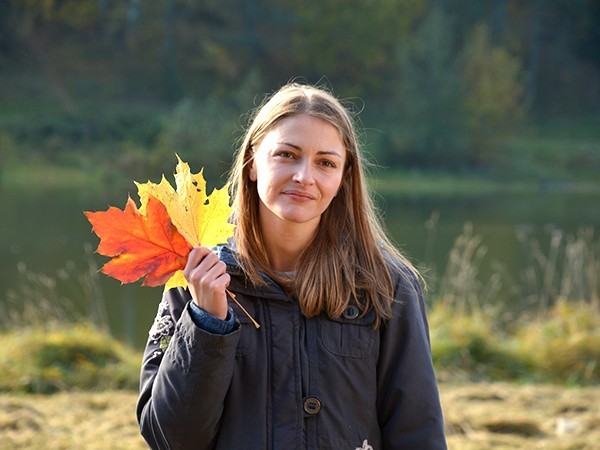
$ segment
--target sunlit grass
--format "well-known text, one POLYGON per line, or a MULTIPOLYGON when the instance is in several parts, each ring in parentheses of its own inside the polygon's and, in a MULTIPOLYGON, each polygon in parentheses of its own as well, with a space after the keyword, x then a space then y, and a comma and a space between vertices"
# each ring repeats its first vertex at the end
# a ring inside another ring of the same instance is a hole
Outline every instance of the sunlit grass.
POLYGON ((110 391, 101 392, 63 392, 52 395, 0 395, 0 433, 1 447, 6 450, 65 450, 69 449, 88 450, 140 450, 148 448, 139 434, 135 413, 136 392, 131 391, 110 391))
POLYGON ((547 314, 519 319, 509 327, 499 326, 500 321, 493 316, 481 312, 469 313, 440 303, 431 309, 430 319, 433 359, 441 379, 458 381, 507 380, 522 382, 550 382, 562 384, 573 384, 592 385, 600 382, 600 311, 594 306, 581 302, 561 302, 548 310, 547 314))
POLYGON ((139 355, 104 332, 88 324, 64 324, 58 329, 49 329, 34 327, 0 333, 0 341, 3 350, 0 354, 0 392, 17 392, 50 393, 58 391, 120 389, 137 389, 139 372, 139 355))
POLYGON ((514 337, 518 354, 529 360, 533 371, 533 375, 536 379, 561 383, 592 384, 600 382, 600 312, 597 306, 582 302, 561 301, 540 317, 536 317, 529 321, 522 321, 516 329, 514 337))
POLYGON ((449 449, 461 450, 534 449, 565 450, 596 449, 600 440, 600 417, 598 409, 600 402, 600 389, 596 387, 567 388, 561 385, 539 384, 494 383, 485 382, 452 384, 441 383, 440 387, 449 449))
MULTIPOLYGON (((546 384, 484 383, 463 383, 457 384, 441 382, 440 387, 447 439, 450 449, 463 450, 531 449, 564 450, 594 449, 600 440, 600 416, 598 410, 600 391, 597 387, 568 387, 546 384)), ((26 448, 32 450, 76 449, 99 450, 134 450, 147 448, 140 436, 135 416, 136 391, 107 391, 103 392, 64 392, 53 395, 0 395, 0 439, 4 450, 16 450, 26 448)))
POLYGON ((433 299, 429 315, 434 362, 442 379, 467 380, 505 380, 543 382, 567 384, 592 384, 600 382, 600 303, 599 298, 600 242, 594 238, 592 229, 582 229, 575 235, 566 237, 556 229, 551 235, 548 250, 544 252, 540 243, 521 236, 532 257, 524 271, 523 285, 512 288, 531 302, 527 311, 508 310, 496 299, 503 281, 501 273, 493 273, 488 281, 480 279, 479 273, 485 248, 470 226, 466 226, 450 253, 445 271, 439 282, 432 286, 431 295, 433 299))
POLYGON ((3 350, 0 354, 0 392, 54 393, 58 391, 112 389, 138 389, 140 357, 139 353, 110 335, 103 312, 102 297, 98 291, 98 273, 94 261, 88 256, 88 268, 77 275, 73 273, 74 268, 68 266, 60 270, 56 278, 29 271, 24 264, 19 265, 20 285, 17 291, 9 291, 4 302, 0 303, 0 345, 3 350), (59 283, 68 286, 73 296, 82 297, 88 300, 88 311, 77 310, 74 306, 72 300, 58 295, 57 288, 59 283))
POLYGON ((504 330, 498 328, 493 316, 483 313, 468 313, 444 305, 440 303, 434 307, 430 313, 430 324, 432 347, 432 356, 440 379, 444 380, 467 381, 532 379, 531 373, 532 369, 527 360, 514 350, 509 337, 504 330))

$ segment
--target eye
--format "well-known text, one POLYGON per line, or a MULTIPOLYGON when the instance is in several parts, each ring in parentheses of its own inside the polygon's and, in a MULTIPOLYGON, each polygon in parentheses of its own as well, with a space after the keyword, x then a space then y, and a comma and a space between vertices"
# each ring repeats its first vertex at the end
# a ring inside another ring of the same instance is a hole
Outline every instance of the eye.
POLYGON ((281 151, 277 151, 275 154, 276 157, 285 158, 294 158, 295 156, 293 153, 288 151, 283 150, 281 151))
POLYGON ((319 163, 323 166, 329 168, 335 168, 337 167, 336 163, 330 160, 323 160, 319 163))

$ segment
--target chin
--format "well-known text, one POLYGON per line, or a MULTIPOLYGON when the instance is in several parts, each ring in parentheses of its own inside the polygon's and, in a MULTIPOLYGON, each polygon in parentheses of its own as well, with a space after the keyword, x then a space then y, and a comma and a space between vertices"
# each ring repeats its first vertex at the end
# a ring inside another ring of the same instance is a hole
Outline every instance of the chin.
POLYGON ((314 220, 314 218, 312 217, 308 217, 288 216, 283 216, 285 217, 281 217, 281 219, 287 222, 298 224, 301 224, 308 223, 314 220))
POLYGON ((299 224, 307 223, 312 222, 319 219, 320 215, 309 215, 305 213, 295 213, 291 212, 289 213, 283 213, 278 215, 281 220, 288 222, 299 224))

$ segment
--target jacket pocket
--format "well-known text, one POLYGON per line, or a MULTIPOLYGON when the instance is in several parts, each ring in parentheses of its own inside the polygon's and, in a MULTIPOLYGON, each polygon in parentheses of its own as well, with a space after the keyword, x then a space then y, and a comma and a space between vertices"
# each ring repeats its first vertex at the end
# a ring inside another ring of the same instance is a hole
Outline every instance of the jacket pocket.
POLYGON ((371 310, 361 317, 361 311, 354 305, 350 305, 340 318, 324 318, 321 322, 321 338, 324 348, 336 355, 345 357, 362 358, 372 355, 375 345, 375 336, 377 332, 373 326, 375 319, 375 312, 371 310))

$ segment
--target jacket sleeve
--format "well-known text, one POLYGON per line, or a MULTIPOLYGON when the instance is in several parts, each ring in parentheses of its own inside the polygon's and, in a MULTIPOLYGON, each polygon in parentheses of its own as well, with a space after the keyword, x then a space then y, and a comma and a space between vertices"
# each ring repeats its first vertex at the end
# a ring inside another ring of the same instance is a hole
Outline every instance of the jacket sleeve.
POLYGON ((428 328, 422 292, 418 282, 413 276, 405 273, 396 284, 396 301, 394 305, 394 317, 382 325, 378 366, 378 416, 384 449, 446 449, 443 420, 438 390, 432 363, 428 328))
POLYGON ((235 351, 239 337, 239 323, 231 333, 224 335, 211 334, 193 323, 189 310, 190 295, 182 289, 173 289, 165 293, 147 343, 142 363, 139 398, 137 405, 137 416, 142 436, 152 449, 197 449, 212 448, 218 431, 225 397, 229 387, 234 367, 235 351))

